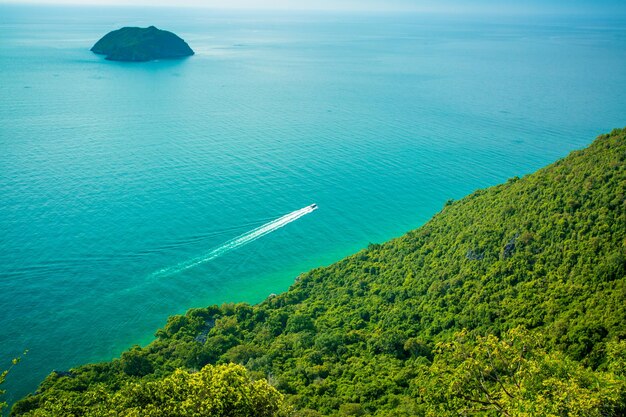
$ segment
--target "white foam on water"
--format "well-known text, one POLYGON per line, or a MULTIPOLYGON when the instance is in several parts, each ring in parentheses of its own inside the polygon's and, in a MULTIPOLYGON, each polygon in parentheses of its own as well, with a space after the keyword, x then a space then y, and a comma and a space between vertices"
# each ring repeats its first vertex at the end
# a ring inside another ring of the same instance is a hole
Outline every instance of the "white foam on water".
POLYGON ((156 277, 165 277, 175 275, 179 273, 210 261, 224 254, 254 241, 287 225, 317 209, 317 206, 313 204, 287 214, 279 218, 262 225, 226 242, 203 255, 180 263, 174 266, 165 268, 151 274, 156 277))

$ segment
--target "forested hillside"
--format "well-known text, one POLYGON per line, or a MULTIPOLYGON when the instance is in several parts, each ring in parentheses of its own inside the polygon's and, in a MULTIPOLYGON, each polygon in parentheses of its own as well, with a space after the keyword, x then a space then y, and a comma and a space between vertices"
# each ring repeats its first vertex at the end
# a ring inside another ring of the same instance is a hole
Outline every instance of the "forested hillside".
MULTIPOLYGON (((302 274, 286 293, 271 297, 258 305, 232 304, 190 310, 185 316, 173 316, 147 348, 133 347, 116 360, 49 375, 36 394, 16 404, 12 414, 29 416, 136 415, 141 406, 166 407, 144 392, 167 392, 173 378, 190 378, 209 389, 216 383, 194 376, 224 368, 204 367, 209 364, 242 364, 248 371, 236 367, 240 387, 259 386, 260 403, 267 404, 268 415, 323 416, 371 415, 376 416, 455 415, 546 415, 617 416, 626 414, 626 129, 599 137, 593 144, 529 176, 476 192, 459 201, 449 203, 424 226, 388 243, 374 245, 337 263, 302 274)), ((242 411, 235 414, 202 413, 192 398, 155 415, 253 415, 242 411)))

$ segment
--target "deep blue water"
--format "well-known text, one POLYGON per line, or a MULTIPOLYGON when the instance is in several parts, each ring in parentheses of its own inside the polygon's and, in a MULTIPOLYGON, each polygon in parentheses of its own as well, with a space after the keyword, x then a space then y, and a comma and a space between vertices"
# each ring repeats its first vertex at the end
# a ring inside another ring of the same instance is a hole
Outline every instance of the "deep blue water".
POLYGON ((109 360, 134 343, 146 344, 169 315, 214 303, 264 300, 269 294, 286 290, 297 275, 313 267, 331 263, 374 242, 384 241, 425 223, 447 200, 533 171, 591 142, 596 135, 626 125, 626 31, 625 22, 552 19, 463 19, 457 16, 306 14, 120 9, 19 7, 3 5, 0 14, 0 370, 25 348, 31 350, 5 384, 11 400, 33 390, 46 374, 90 361, 109 360), (135 64, 108 62, 88 51, 94 42, 107 32, 125 25, 152 25, 177 32, 197 53, 187 60, 135 64), (153 273, 205 255, 239 235, 314 202, 320 208, 254 241, 169 277, 153 273))

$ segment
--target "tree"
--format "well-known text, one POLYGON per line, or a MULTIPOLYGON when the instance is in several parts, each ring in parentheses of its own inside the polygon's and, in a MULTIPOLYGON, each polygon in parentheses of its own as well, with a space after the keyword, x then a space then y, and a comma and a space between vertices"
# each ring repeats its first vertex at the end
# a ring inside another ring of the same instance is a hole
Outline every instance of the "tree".
POLYGON ((138 346, 135 346, 129 350, 123 353, 120 359, 120 362, 123 372, 130 376, 139 376, 139 377, 147 375, 153 372, 153 366, 147 357, 146 353, 138 346))
MULTIPOLYGON (((21 357, 18 357, 11 360, 11 366, 7 369, 1 372, 0 373, 0 385, 1 385, 5 382, 6 378, 11 370, 16 365, 21 361, 21 357)), ((3 410, 7 407, 8 404, 4 401, 0 401, 0 414, 1 416, 3 410)), ((0 397, 3 396, 6 392, 6 390, 0 389, 0 397)), ((22 355, 26 355, 28 351, 24 351, 22 355)))
POLYGON ((205 366, 201 371, 193 373, 179 369, 169 376, 153 381, 144 380, 124 385, 119 391, 112 393, 106 390, 101 383, 91 387, 88 391, 80 394, 60 391, 49 397, 38 409, 28 412, 22 415, 39 417, 70 416, 101 417, 106 416, 139 417, 283 417, 288 415, 290 410, 284 403, 283 396, 265 380, 252 380, 243 366, 232 364, 215 366, 205 366))
POLYGON ((492 335, 474 338, 470 337, 467 331, 458 332, 454 341, 437 345, 437 355, 431 368, 431 386, 426 401, 432 401, 430 413, 445 415, 493 415, 514 416, 531 415, 554 416, 617 416, 626 414, 626 384, 624 379, 612 373, 593 371, 557 352, 547 352, 542 348, 541 338, 520 326, 509 331, 500 339, 492 335))

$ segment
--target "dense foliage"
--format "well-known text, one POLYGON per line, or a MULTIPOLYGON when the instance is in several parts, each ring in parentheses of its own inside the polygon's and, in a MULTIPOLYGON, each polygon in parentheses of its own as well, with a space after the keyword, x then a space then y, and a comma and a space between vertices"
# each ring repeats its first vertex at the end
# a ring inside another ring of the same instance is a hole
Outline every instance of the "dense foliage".
POLYGON ((284 415, 289 410, 284 406, 282 395, 264 380, 251 381, 245 368, 239 365, 230 364, 215 366, 207 365, 201 371, 192 373, 182 370, 177 370, 172 374, 156 381, 141 380, 123 386, 119 391, 113 392, 100 383, 90 387, 87 393, 77 392, 70 394, 48 395, 45 401, 40 404, 40 408, 31 413, 32 416, 47 417, 61 416, 70 417, 78 416, 99 417, 133 417, 138 416, 153 417, 192 417, 201 416, 224 417, 276 417, 284 415))
POLYGON ((286 293, 269 298, 258 305, 232 304, 190 310, 185 316, 172 316, 147 348, 134 347, 110 363, 87 365, 62 374, 53 373, 42 384, 37 394, 20 401, 12 410, 15 415, 35 415, 49 403, 81 404, 98 393, 121 400, 137 384, 163 383, 187 370, 203 369, 206 364, 236 363, 244 365, 255 379, 266 378, 302 416, 337 415, 413 416, 418 415, 626 415, 626 304, 626 129, 599 137, 589 148, 579 151, 534 174, 474 193, 459 201, 450 203, 426 225, 386 244, 376 244, 340 262, 302 274, 286 293))
MULTIPOLYGON (((431 414, 442 416, 472 415, 481 413, 510 416, 598 416, 623 415, 625 410, 626 385, 623 378, 624 374, 616 374, 591 370, 557 352, 545 352, 539 337, 522 328, 510 329, 501 340, 491 335, 473 340, 467 337, 467 332, 459 332, 455 341, 440 344, 436 358, 430 370, 429 389, 425 399, 430 405, 431 414)), ((616 364, 622 362, 620 358, 609 355, 608 362, 616 364)))
POLYGON ((131 27, 126 27, 110 32, 100 39, 91 49, 94 53, 106 55, 106 60, 140 62, 161 59, 168 59, 179 58, 193 55, 194 53, 187 43, 179 37, 171 32, 158 29, 153 26, 147 28, 131 27))

